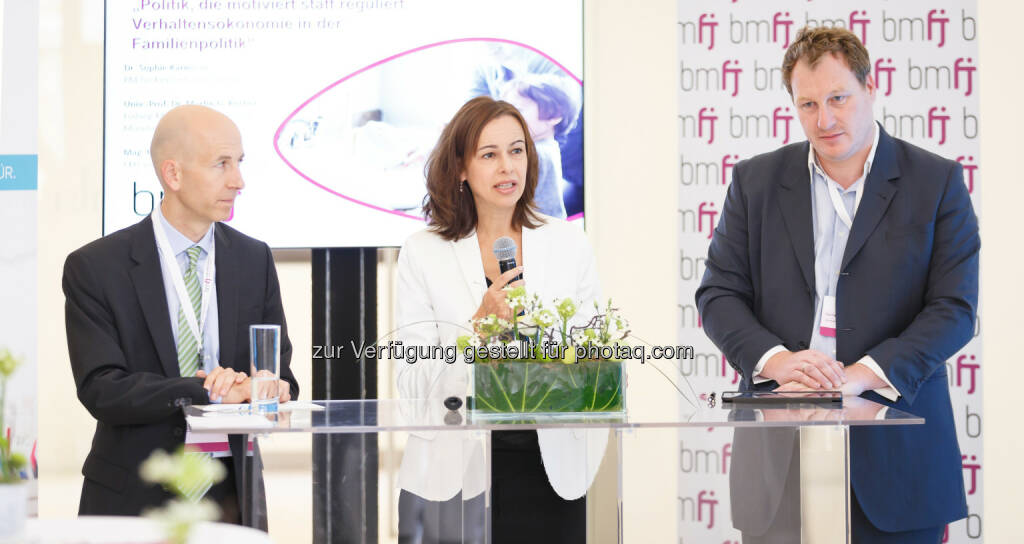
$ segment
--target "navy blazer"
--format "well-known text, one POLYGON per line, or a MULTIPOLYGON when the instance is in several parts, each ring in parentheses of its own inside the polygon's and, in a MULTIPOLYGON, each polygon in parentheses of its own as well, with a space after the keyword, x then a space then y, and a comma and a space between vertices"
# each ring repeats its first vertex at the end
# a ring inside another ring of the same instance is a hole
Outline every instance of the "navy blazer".
MULTIPOLYGON (((977 307, 979 238, 977 222, 959 164, 892 137, 880 128, 879 143, 844 253, 837 288, 837 359, 848 365, 870 354, 902 396, 895 404, 869 390, 863 397, 926 418, 925 426, 855 427, 851 430, 851 477, 853 490, 868 518, 881 530, 901 531, 938 526, 967 516, 960 458, 944 363, 972 338, 977 307)), ((777 344, 795 352, 808 348, 814 320, 815 288, 810 176, 807 163, 809 142, 801 142, 738 163, 709 250, 706 270, 696 297, 705 332, 743 377, 743 389, 771 389, 778 386, 774 381, 753 386, 751 374, 762 354, 777 344)))
MULTIPOLYGON (((63 287, 66 298, 66 331, 71 364, 80 401, 97 420, 92 447, 82 469, 84 479, 79 515, 138 515, 147 507, 161 506, 170 495, 160 487, 141 481, 138 467, 156 448, 172 451, 185 442, 185 420, 178 401, 185 399, 194 404, 210 403, 201 378, 181 377, 152 221, 148 216, 139 223, 92 242, 70 254, 64 266, 63 287)), ((291 398, 297 398, 299 387, 290 368, 291 351, 274 263, 269 246, 219 222, 215 227, 216 259, 216 284, 221 366, 249 373, 248 325, 267 322, 282 325, 280 377, 290 383, 291 398)), ((243 474, 244 447, 242 435, 229 436, 236 476, 243 474)), ((235 481, 237 497, 244 497, 240 475, 235 481)))

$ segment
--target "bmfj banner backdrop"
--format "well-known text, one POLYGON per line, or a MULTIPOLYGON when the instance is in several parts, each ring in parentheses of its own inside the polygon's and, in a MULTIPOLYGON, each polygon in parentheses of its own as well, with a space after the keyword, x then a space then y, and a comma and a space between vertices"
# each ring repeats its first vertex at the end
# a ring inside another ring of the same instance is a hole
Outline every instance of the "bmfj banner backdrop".
MULTIPOLYGON (((703 332, 693 297, 704 271, 708 245, 722 207, 732 168, 739 161, 805 138, 781 76, 781 58, 799 28, 806 26, 836 26, 850 29, 862 39, 871 55, 872 75, 877 84, 875 116, 888 133, 962 164, 967 187, 979 217, 982 170, 979 152, 978 24, 976 2, 864 0, 856 3, 814 0, 777 0, 769 3, 750 0, 680 0, 678 6, 679 188, 679 281, 680 343, 695 345, 696 357, 680 369, 698 391, 737 390, 739 377, 703 332)), ((682 542, 739 542, 740 536, 730 523, 728 473, 732 432, 719 428, 697 439, 693 433, 680 434, 679 529, 682 542)), ((981 318, 971 342, 946 363, 962 459, 969 518, 948 526, 944 542, 965 543, 983 539, 982 490, 981 318)))
POLYGON ((582 4, 580 0, 503 2, 495 0, 282 0, 278 1, 212 0, 173 2, 106 2, 105 85, 104 234, 132 224, 149 213, 160 198, 160 187, 149 158, 149 143, 158 118, 178 104, 198 103, 221 110, 239 125, 246 154, 242 169, 245 182, 229 224, 276 247, 398 246, 424 223, 420 208, 425 194, 424 165, 445 123, 469 99, 482 94, 511 102, 523 112, 536 142, 541 167, 536 199, 543 214, 578 220, 583 212, 582 137, 582 4))

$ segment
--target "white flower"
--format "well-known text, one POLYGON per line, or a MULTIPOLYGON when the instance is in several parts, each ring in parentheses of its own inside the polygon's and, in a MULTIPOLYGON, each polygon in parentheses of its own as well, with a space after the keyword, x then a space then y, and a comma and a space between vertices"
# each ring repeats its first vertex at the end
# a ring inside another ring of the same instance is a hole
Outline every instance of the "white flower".
POLYGON ((181 474, 181 468, 172 457, 162 450, 156 450, 140 465, 140 475, 143 480, 152 483, 165 483, 170 481, 181 474))
POLYGON ((545 329, 552 326, 556 320, 555 314, 549 310, 542 308, 533 312, 529 317, 531 323, 545 329))
POLYGON ((226 471, 222 463, 213 459, 207 454, 185 452, 182 448, 173 454, 168 454, 164 451, 157 449, 140 466, 140 475, 142 479, 149 482, 162 484, 180 496, 183 495, 183 490, 192 489, 203 482, 218 482, 224 479, 226 471))
POLYGON ((531 321, 525 320, 520 320, 519 323, 518 330, 521 337, 531 338, 536 335, 538 331, 538 327, 531 321))

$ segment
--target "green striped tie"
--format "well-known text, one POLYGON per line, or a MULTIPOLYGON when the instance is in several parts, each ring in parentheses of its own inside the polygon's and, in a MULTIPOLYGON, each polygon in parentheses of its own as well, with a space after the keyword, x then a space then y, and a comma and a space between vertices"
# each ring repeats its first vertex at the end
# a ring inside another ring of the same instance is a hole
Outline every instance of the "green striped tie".
MULTIPOLYGON (((188 324, 183 304, 179 305, 178 320, 178 360, 181 377, 193 377, 199 369, 199 358, 201 339, 196 339, 188 324)), ((197 324, 199 320, 201 301, 201 291, 196 269, 197 263, 201 249, 199 246, 192 246, 186 250, 189 261, 184 276, 184 283, 194 310, 197 324)))
MULTIPOLYGON (((178 343, 178 359, 180 372, 182 377, 193 377, 199 369, 199 344, 187 322, 184 307, 179 304, 178 321, 179 338, 178 343)), ((201 250, 200 246, 192 246, 186 250, 189 261, 184 276, 184 281, 198 324, 201 308, 201 290, 196 269, 198 260, 201 250)), ((191 488, 182 491, 183 496, 190 502, 199 502, 215 482, 205 479, 195 483, 191 488)), ((186 456, 194 456, 211 457, 209 453, 186 451, 186 456)))

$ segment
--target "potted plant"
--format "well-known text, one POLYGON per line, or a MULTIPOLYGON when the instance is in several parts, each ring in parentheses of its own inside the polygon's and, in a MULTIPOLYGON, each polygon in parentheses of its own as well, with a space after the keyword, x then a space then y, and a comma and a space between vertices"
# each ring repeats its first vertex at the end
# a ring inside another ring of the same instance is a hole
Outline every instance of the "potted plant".
POLYGON ((578 313, 578 305, 569 298, 554 301, 554 310, 548 309, 536 295, 529 296, 523 287, 507 289, 506 299, 514 314, 510 322, 491 315, 474 322, 474 334, 458 338, 458 348, 473 365, 473 391, 469 408, 478 417, 520 417, 524 414, 571 415, 622 413, 625 408, 623 363, 614 347, 623 346, 628 333, 628 324, 609 301, 603 310, 595 301, 593 317, 583 324, 572 325, 578 313))
POLYGON ((7 426, 5 418, 6 394, 8 380, 21 363, 21 360, 13 356, 9 350, 0 347, 0 540, 15 538, 23 531, 27 515, 27 503, 28 487, 22 476, 22 471, 26 465, 26 456, 11 450, 11 430, 7 426))

